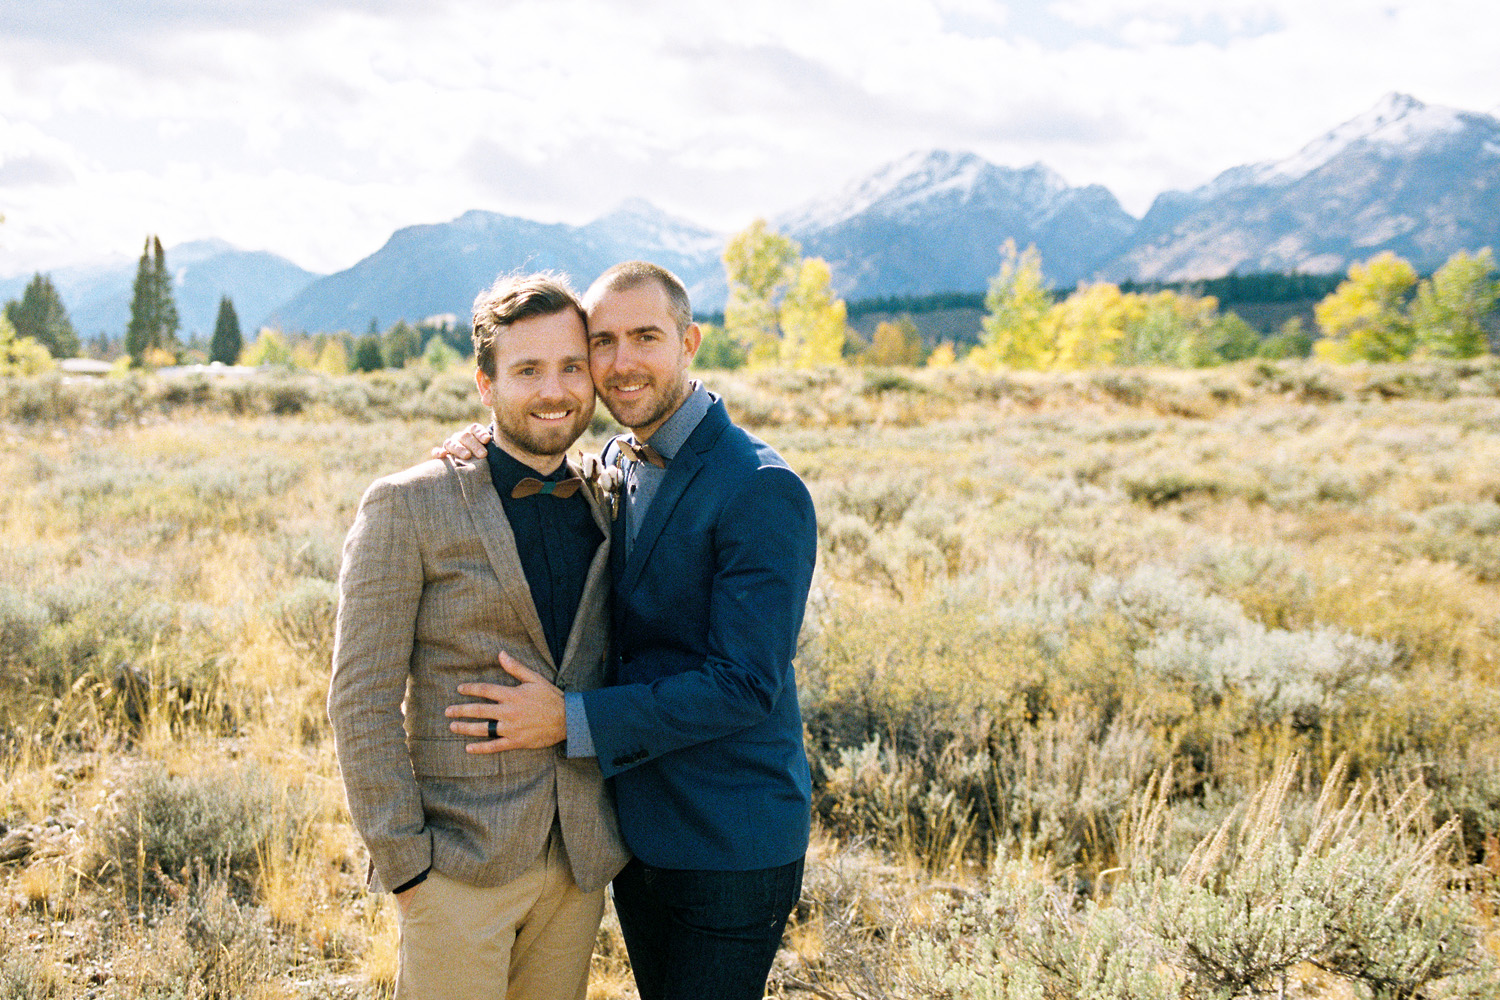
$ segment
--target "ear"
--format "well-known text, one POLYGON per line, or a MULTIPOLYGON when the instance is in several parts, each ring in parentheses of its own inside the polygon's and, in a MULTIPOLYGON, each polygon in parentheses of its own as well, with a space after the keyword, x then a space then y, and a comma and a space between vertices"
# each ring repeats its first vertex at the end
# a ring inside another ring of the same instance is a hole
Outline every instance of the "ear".
POLYGON ((683 335, 684 346, 689 362, 694 358, 701 344, 702 332, 698 324, 694 322, 689 324, 683 335))
POLYGON ((493 384, 491 379, 486 375, 482 369, 476 368, 475 379, 481 401, 487 409, 494 410, 492 389, 493 384))

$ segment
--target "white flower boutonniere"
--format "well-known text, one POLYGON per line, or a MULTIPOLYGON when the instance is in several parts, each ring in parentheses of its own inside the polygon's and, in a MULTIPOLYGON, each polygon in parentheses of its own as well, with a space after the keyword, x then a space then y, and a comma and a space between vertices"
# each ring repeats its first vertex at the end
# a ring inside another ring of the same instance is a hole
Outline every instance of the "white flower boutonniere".
POLYGON ((583 477, 593 491, 599 503, 608 505, 610 520, 617 518, 624 477, 623 470, 617 465, 607 465, 596 454, 587 454, 580 457, 579 467, 583 477))

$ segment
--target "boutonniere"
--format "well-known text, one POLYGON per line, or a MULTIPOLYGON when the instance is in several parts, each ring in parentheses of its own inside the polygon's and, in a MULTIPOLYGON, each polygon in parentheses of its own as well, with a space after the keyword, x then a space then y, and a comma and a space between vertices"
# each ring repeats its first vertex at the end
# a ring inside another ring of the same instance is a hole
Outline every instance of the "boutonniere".
POLYGON ((581 456, 579 466, 583 478, 589 485, 599 503, 608 505, 610 520, 617 519, 624 478, 623 469, 618 465, 611 465, 604 463, 599 455, 586 454, 581 456))

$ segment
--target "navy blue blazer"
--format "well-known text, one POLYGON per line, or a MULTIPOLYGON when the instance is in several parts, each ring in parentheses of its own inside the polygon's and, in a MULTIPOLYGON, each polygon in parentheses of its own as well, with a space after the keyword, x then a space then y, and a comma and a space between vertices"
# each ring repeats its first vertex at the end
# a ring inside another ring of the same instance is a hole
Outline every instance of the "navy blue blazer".
POLYGON ((581 693, 601 772, 613 781, 622 835, 629 849, 644 862, 662 868, 741 871, 784 865, 806 853, 810 818, 810 782, 793 663, 816 556, 816 518, 811 498, 803 482, 769 446, 733 424, 722 401, 716 401, 670 463, 627 561, 623 545, 612 546, 614 584, 609 686, 581 693))

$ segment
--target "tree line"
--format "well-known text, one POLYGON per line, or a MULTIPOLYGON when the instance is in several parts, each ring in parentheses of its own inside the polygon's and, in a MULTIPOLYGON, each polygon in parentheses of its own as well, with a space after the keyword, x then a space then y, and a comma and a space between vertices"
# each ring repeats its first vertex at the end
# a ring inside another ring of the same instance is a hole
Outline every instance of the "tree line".
MULTIPOLYGON (((1412 265, 1389 252, 1351 266, 1346 276, 1286 274, 1233 275, 1184 284, 1085 283, 1062 295, 1043 283, 1041 257, 1033 246, 1022 251, 1010 240, 1001 249, 1001 265, 982 300, 984 311, 977 344, 923 342, 909 309, 895 321, 879 323, 867 344, 845 323, 852 310, 829 290, 829 266, 817 258, 801 260, 796 243, 757 222, 731 240, 723 256, 730 292, 721 327, 707 325, 699 363, 710 368, 775 363, 796 367, 852 362, 878 365, 951 364, 959 361, 984 369, 1072 370, 1108 366, 1206 367, 1255 357, 1270 359, 1316 356, 1332 362, 1395 361, 1416 356, 1466 358, 1486 353, 1500 291, 1492 250, 1458 251, 1429 277, 1420 279, 1412 265), (1315 330, 1297 316, 1265 336, 1223 304, 1314 300, 1315 330)), ((954 295, 874 301, 881 311, 934 301, 932 308, 975 308, 978 297, 954 295)))
MULTIPOLYGON (((873 299, 850 306, 832 291, 832 267, 820 257, 803 258, 799 244, 758 220, 728 241, 722 257, 730 294, 723 313, 705 322, 697 364, 707 369, 773 365, 798 368, 852 364, 899 366, 968 364, 976 367, 1057 370, 1146 365, 1204 367, 1252 358, 1318 357, 1332 362, 1393 361, 1418 356, 1464 358, 1486 353, 1500 293, 1492 250, 1459 251, 1427 278, 1390 251, 1353 265, 1344 276, 1289 274, 1233 275, 1189 283, 1084 283, 1064 295, 1044 285, 1039 252, 1006 241, 998 270, 984 296, 967 293, 873 299), (1313 330, 1295 316, 1273 334, 1263 336, 1226 305, 1315 299, 1313 330), (976 343, 924 339, 914 317, 934 310, 984 309, 976 343), (877 324, 868 342, 848 323, 851 317, 873 312, 897 315, 877 324)), ((440 370, 460 363, 471 352, 467 326, 448 316, 413 325, 401 320, 382 330, 373 317, 366 333, 290 334, 267 328, 247 344, 230 296, 222 296, 213 335, 206 346, 181 344, 170 270, 159 238, 148 235, 138 263, 121 365, 149 368, 192 362, 282 366, 340 374, 420 364, 440 370)), ((0 316, 0 372, 35 372, 81 352, 79 339, 51 277, 38 273, 0 316)))

